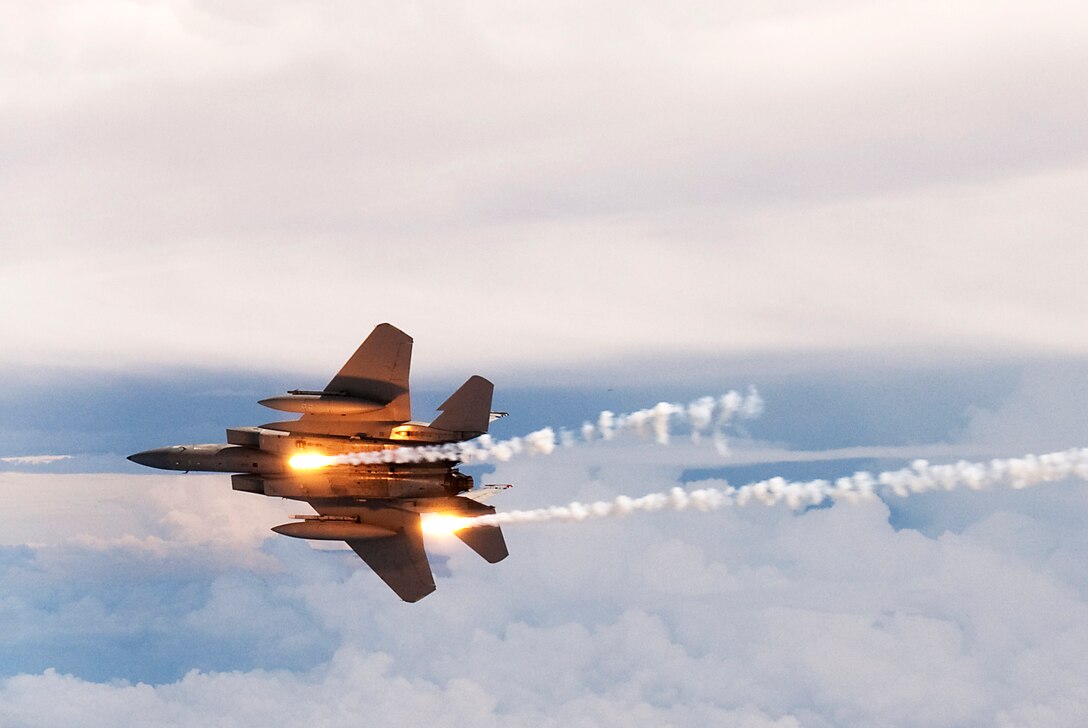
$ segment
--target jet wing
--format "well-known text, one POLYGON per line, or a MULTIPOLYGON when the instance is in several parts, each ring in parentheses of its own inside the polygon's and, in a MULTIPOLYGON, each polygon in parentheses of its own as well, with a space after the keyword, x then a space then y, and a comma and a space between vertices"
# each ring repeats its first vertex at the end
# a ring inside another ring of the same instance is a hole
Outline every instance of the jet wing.
POLYGON ((321 514, 357 516, 360 523, 370 524, 395 531, 395 535, 377 538, 353 539, 345 541, 403 601, 416 602, 434 591, 436 587, 423 544, 420 514, 391 507, 361 507, 346 508, 342 506, 323 508, 320 503, 312 503, 321 514))
MULTIPOLYGON (((381 417, 395 421, 406 421, 410 419, 409 376, 413 339, 402 331, 386 322, 377 326, 325 388, 325 392, 339 392, 349 396, 371 401, 389 403, 381 411, 381 417)), ((378 415, 374 414, 365 419, 377 419, 378 415)))
POLYGON ((380 539, 350 540, 346 542, 403 601, 416 602, 434 591, 436 587, 423 546, 421 534, 401 531, 394 536, 380 539))
POLYGON ((388 423, 400 424, 411 419, 409 379, 413 339, 402 331, 387 323, 378 325, 326 386, 321 394, 358 399, 383 405, 370 411, 348 414, 304 414, 297 420, 268 423, 261 427, 305 435, 353 436, 360 433, 383 437, 388 435, 388 423))

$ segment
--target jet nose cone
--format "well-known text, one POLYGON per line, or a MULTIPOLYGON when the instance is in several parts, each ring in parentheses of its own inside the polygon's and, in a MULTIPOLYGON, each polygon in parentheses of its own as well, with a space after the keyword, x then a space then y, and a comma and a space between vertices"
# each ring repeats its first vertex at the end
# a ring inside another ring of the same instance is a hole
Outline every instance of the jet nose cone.
POLYGON ((168 459, 170 448, 158 448, 136 453, 127 457, 128 460, 144 466, 163 469, 169 469, 168 459))

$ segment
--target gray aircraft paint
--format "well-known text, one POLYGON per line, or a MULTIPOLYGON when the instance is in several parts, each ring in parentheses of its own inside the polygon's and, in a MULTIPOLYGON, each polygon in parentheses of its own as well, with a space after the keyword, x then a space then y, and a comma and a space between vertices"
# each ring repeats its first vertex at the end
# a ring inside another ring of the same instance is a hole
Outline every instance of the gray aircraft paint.
MULTIPOLYGON (((428 463, 339 464, 309 467, 306 460, 410 446, 467 441, 487 432, 491 413, 493 383, 474 375, 440 406, 441 414, 431 424, 411 421, 409 376, 413 338, 388 323, 378 325, 322 391, 297 390, 259 401, 270 408, 302 414, 299 419, 228 429, 226 444, 179 445, 150 449, 128 457, 136 463, 159 469, 232 473, 232 488, 242 492, 309 502, 318 515, 272 528, 287 537, 345 541, 404 601, 415 602, 436 589, 423 544, 420 513, 436 512, 468 516, 493 514, 496 510, 472 498, 484 489, 474 489, 473 478, 457 471, 457 460, 428 463)), ((491 564, 509 555, 501 530, 492 525, 458 531, 457 536, 491 564)))

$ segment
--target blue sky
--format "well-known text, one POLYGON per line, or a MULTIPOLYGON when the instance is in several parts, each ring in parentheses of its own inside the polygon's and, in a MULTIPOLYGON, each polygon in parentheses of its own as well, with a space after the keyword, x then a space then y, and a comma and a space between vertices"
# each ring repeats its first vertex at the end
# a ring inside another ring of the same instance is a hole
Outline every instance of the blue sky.
POLYGON ((677 435, 668 446, 628 438, 473 469, 481 481, 514 483, 497 504, 504 511, 770 477, 833 478, 859 470, 1047 452, 1085 446, 1088 164, 1085 11, 1074 3, 807 2, 711 4, 295 3, 9 2, 0 9, 0 382, 0 725, 9 726, 358 724, 621 726, 1079 726, 1088 708, 1088 543, 1083 483, 1065 482, 1018 490, 936 492, 792 512, 783 506, 634 514, 623 519, 507 526, 511 558, 489 566, 454 540, 428 542, 439 590, 416 605, 402 604, 349 552, 314 549, 269 531, 299 506, 232 491, 225 475, 143 473, 123 456, 152 446, 221 439, 224 428, 276 419, 255 400, 289 389, 320 387, 376 323, 390 321, 415 337, 414 416, 426 420, 448 392, 474 372, 495 381, 499 438, 550 426, 576 429, 603 409, 625 411, 757 386, 766 410, 730 432, 731 457, 677 435), (42 465, 17 458, 71 455, 42 465))

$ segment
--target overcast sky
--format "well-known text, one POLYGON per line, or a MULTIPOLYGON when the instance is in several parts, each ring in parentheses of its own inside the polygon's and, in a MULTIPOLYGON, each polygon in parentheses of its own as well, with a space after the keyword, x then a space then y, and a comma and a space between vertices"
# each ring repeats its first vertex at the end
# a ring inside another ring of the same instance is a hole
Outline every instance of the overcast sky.
POLYGON ((83 362, 119 369, 161 364, 312 367, 342 356, 377 322, 389 320, 430 343, 421 372, 474 361, 483 342, 495 366, 620 356, 642 349, 711 352, 891 347, 1086 353, 1083 231, 1086 227, 1088 14, 1079 4, 835 2, 657 4, 103 2, 7 2, 0 11, 0 229, 4 358, 29 365, 83 362))
POLYGON ((352 554, 314 550, 267 530, 299 507, 232 492, 225 476, 140 475, 120 457, 143 447, 220 438, 224 427, 266 422, 255 400, 292 387, 319 388, 376 323, 390 321, 415 337, 416 416, 424 420, 450 388, 477 371, 497 381, 497 403, 514 412, 496 431, 510 437, 547 424, 576 428, 603 408, 626 409, 757 385, 768 403, 764 415, 732 433, 733 462, 704 445, 582 447, 475 473, 486 482, 514 482, 503 510, 658 491, 708 478, 832 477, 909 462, 1043 452, 1088 444, 1088 287, 1088 10, 1074 2, 904 2, 568 3, 156 2, 11 0, 0 5, 0 542, 0 725, 240 725, 395 723, 443 725, 1034 726, 1079 726, 1088 710, 1088 505, 1077 483, 989 493, 942 493, 792 513, 783 507, 633 516, 622 521, 508 527, 511 558, 492 567, 457 543, 429 542, 439 591, 416 605, 401 604, 352 554), (9 458, 74 454, 50 463, 9 458))

